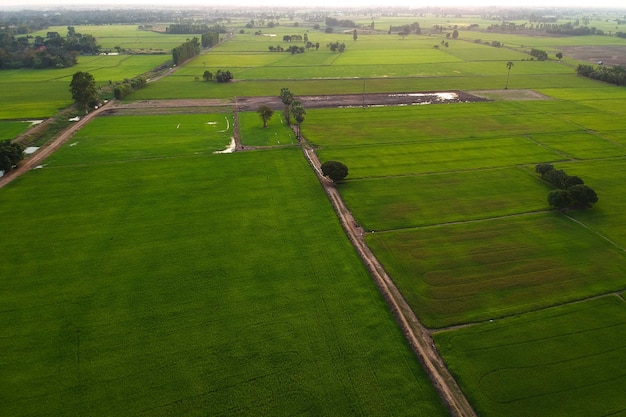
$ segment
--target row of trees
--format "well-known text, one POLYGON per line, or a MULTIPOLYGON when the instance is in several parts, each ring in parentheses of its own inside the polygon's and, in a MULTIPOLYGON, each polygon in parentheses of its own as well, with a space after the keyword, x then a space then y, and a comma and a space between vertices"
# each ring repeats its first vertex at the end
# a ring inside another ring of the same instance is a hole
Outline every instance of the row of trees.
POLYGON ((23 146, 17 143, 10 142, 12 141, 8 139, 0 142, 0 171, 6 173, 12 169, 20 163, 24 157, 24 150, 23 146))
POLYGON ((173 57, 173 62, 176 66, 200 54, 201 51, 199 39, 195 37, 188 41, 173 49, 172 55, 173 57))
POLYGON ((200 34, 209 32, 226 33, 226 28, 220 25, 216 25, 210 26, 206 24, 192 23, 178 23, 176 24, 170 24, 166 29, 166 33, 173 34, 200 34))
POLYGON ((582 64, 577 67, 577 74, 590 78, 606 82, 617 85, 626 85, 626 67, 620 65, 612 66, 602 66, 604 65, 595 66, 582 64))
POLYGON ((219 42, 219 33, 214 31, 210 31, 208 32, 202 33, 201 38, 201 44, 203 48, 209 48, 214 46, 218 44, 219 42))
POLYGON ((119 100, 136 90, 143 88, 147 83, 146 78, 142 76, 138 76, 131 79, 127 79, 122 82, 117 84, 113 89, 114 97, 119 100))
POLYGON ((544 163, 536 165, 535 170, 543 178, 558 189, 549 192, 548 197, 548 203, 552 206, 560 210, 564 210, 570 208, 589 208, 598 201, 598 197, 595 191, 590 187, 584 184, 583 180, 576 176, 570 176, 562 170, 557 170, 550 164, 544 163))

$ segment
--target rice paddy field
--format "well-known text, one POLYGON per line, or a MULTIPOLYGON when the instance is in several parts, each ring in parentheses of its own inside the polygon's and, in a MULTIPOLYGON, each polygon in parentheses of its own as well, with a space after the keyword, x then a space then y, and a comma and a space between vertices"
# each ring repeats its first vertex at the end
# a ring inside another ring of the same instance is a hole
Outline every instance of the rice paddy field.
POLYGON ((4 262, 0 263, 1 289, 0 373, 3 415, 205 415, 210 410, 211 415, 385 415, 391 410, 400 415, 445 416, 444 408, 394 322, 376 288, 345 237, 318 182, 297 148, 219 155, 211 153, 228 145, 223 113, 201 115, 104 117, 93 122, 50 158, 42 169, 34 170, 2 190, 0 197, 4 232, 21 238, 1 244, 4 262))
MULTIPOLYGON (((98 117, 42 165, 0 191, 0 226, 8 238, 1 245, 0 284, 0 415, 207 415, 374 415, 441 416, 448 415, 368 274, 346 238, 323 191, 278 110, 265 130, 256 112, 98 117), (228 145, 236 117, 242 145, 264 149, 214 155, 228 145)), ((534 46, 554 53, 567 46, 626 47, 625 40, 609 36, 537 37, 460 30, 460 37, 441 47, 442 36, 361 35, 355 43, 351 35, 284 26, 272 30, 277 37, 258 36, 247 30, 128 97, 127 101, 181 98, 220 98, 231 100, 239 96, 277 96, 284 86, 297 95, 465 90, 492 101, 428 105, 308 110, 301 130, 322 161, 339 160, 349 166, 349 177, 337 188, 364 232, 367 242, 432 337, 445 362, 479 416, 595 417, 626 416, 625 294, 626 290, 626 173, 626 89, 576 76, 574 59, 530 61, 526 52, 534 46), (551 211, 546 199, 551 187, 533 171, 537 163, 549 163, 583 179, 600 197, 590 210, 551 211), (269 52, 287 34, 305 32, 321 49, 298 55, 269 52), (230 69, 236 81, 223 85, 195 80, 206 70, 230 69), (329 52, 327 42, 346 42, 344 54, 329 52), (507 48, 495 48, 474 41, 503 41, 507 48), (504 95, 508 61, 514 62, 504 95)), ((74 70, 58 73, 56 88, 49 71, 30 79, 46 89, 46 100, 0 109, 0 119, 26 119, 64 105, 58 86, 68 84, 74 70)), ((100 82, 156 64, 122 55, 82 60, 100 82)), ((166 46, 156 34, 101 29, 107 45, 166 46)), ((440 16, 381 18, 376 24, 422 21, 422 28, 445 23, 440 16)), ((24 83, 26 73, 3 71, 0 82, 24 83)), ((0 131, 12 134, 22 126, 3 122, 0 131)), ((444 18, 460 25, 488 20, 444 18)))

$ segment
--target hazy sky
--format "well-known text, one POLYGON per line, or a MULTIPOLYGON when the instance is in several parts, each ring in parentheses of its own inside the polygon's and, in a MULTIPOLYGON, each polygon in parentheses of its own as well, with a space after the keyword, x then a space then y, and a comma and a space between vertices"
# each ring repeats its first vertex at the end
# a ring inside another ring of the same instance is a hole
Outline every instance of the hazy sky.
MULTIPOLYGON (((417 8, 429 6, 439 7, 444 6, 493 6, 510 7, 517 4, 527 7, 589 7, 626 8, 626 0, 481 0, 317 0, 307 4, 312 7, 352 7, 386 5, 413 6, 417 8)), ((295 6, 308 3, 299 3, 292 0, 235 0, 226 2, 218 0, 107 0, 1 0, 0 8, 11 7, 26 8, 32 6, 51 8, 60 5, 79 5, 83 7, 94 6, 110 7, 130 5, 143 6, 152 6, 181 7, 187 5, 205 6, 218 5, 241 6, 254 6, 259 7, 276 5, 295 6)))

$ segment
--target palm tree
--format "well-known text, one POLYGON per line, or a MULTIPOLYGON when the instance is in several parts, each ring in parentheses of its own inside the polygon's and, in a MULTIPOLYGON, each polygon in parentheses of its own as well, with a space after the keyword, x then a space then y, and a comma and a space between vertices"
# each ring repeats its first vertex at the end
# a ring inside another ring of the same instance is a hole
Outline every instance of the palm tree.
POLYGON ((514 64, 512 61, 508 61, 506 64, 508 70, 506 83, 505 88, 506 89, 508 89, 508 85, 511 68, 515 65, 514 64))

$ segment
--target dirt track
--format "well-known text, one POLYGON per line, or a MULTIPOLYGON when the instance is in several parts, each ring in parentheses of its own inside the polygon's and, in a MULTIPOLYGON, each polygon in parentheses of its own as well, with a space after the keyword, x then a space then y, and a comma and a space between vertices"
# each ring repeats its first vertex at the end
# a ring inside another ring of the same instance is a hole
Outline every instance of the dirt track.
POLYGON ((334 184, 321 175, 320 161, 312 148, 303 143, 302 149, 308 161, 316 173, 328 196, 338 216, 347 235, 363 261, 387 302, 412 349, 414 351, 451 414, 456 417, 476 417, 477 415, 467 400, 436 349, 428 331, 420 322, 376 257, 367 245, 364 238, 364 231, 358 224, 343 201, 334 184))
POLYGON ((78 121, 63 131, 51 142, 42 147, 32 155, 26 159, 15 169, 0 177, 0 189, 24 173, 34 168, 59 148, 64 143, 68 140, 79 130, 92 120, 93 118, 102 113, 115 103, 112 101, 83 117, 78 121))

